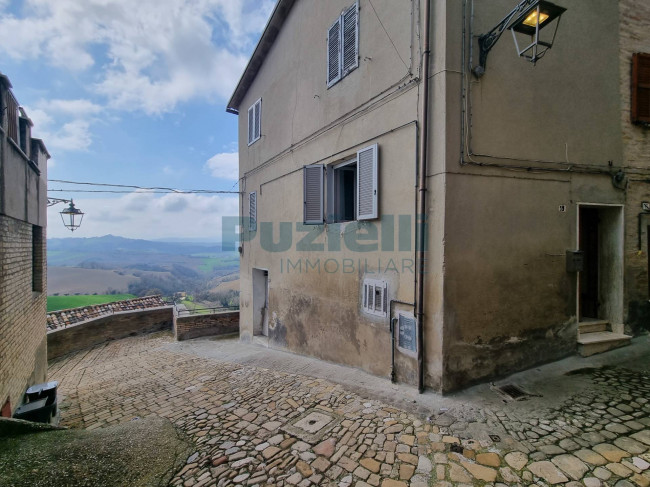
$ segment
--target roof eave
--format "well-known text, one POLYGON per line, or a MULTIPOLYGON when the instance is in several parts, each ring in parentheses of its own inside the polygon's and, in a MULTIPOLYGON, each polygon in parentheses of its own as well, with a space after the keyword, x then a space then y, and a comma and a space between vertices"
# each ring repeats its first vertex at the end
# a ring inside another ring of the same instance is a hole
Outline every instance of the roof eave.
POLYGON ((239 106, 258 73, 267 55, 275 41, 279 33, 281 28, 296 0, 278 0, 274 9, 258 43, 226 107, 226 112, 238 114, 239 110, 239 106))

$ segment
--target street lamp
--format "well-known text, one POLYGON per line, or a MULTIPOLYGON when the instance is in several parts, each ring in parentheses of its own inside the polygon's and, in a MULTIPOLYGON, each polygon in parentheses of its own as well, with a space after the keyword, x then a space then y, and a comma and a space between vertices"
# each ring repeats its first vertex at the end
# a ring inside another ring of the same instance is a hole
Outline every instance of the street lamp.
POLYGON ((553 46, 559 25, 560 18, 566 9, 545 0, 522 0, 499 24, 486 34, 480 36, 478 40, 480 52, 479 65, 472 69, 474 74, 478 79, 485 74, 487 57, 490 51, 498 41, 505 30, 511 30, 517 51, 519 56, 528 60, 534 64, 545 55, 548 50, 553 46), (540 36, 540 31, 554 23, 555 25, 552 36, 547 36, 544 40, 540 36), (517 34, 530 36, 532 42, 521 45, 517 34))
POLYGON ((80 227, 85 213, 76 208, 72 200, 59 199, 55 198, 48 198, 48 207, 53 206, 59 203, 69 203, 69 206, 59 213, 60 213, 64 226, 73 232, 80 227))

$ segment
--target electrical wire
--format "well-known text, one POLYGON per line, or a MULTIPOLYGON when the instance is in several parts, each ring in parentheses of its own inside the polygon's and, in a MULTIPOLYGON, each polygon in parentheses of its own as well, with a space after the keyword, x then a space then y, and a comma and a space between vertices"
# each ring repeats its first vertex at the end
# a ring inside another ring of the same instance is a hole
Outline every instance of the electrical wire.
MULTIPOLYGON (((240 194, 240 192, 236 191, 205 190, 201 189, 177 189, 165 187, 143 187, 134 185, 114 184, 105 183, 83 182, 70 181, 66 180, 48 179, 48 182, 66 184, 116 188, 124 188, 154 192, 158 192, 161 194, 177 193, 178 194, 240 194)), ((130 193, 134 191, 101 190, 74 190, 52 189, 48 189, 48 191, 90 192, 99 193, 130 193)))

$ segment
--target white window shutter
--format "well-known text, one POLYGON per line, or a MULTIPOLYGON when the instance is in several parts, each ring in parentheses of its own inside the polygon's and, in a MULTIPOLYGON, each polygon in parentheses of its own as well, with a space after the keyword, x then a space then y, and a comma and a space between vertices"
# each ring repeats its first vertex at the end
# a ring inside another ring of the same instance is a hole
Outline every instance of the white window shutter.
POLYGON ((248 113, 248 145, 252 144, 255 140, 254 135, 254 105, 249 108, 248 113))
POLYGON ((254 115, 254 139, 256 140, 261 137, 261 118, 262 100, 260 99, 255 103, 254 108, 255 106, 254 115))
POLYGON ((323 193, 324 179, 324 165, 312 165, 304 167, 303 171, 304 175, 304 224, 324 224, 324 197, 323 193))
POLYGON ((357 208, 357 220, 365 220, 376 219, 378 216, 378 145, 374 144, 357 152, 357 185, 358 189, 357 208))
POLYGON ((256 192, 250 192, 249 195, 249 230, 252 232, 257 230, 257 209, 256 192))
POLYGON ((333 24, 328 31, 327 40, 327 86, 330 87, 341 79, 341 17, 333 24))
POLYGON ((357 68, 359 63, 358 47, 359 43, 358 35, 359 31, 359 10, 358 1, 342 15, 342 71, 341 76, 345 76, 351 71, 357 68))

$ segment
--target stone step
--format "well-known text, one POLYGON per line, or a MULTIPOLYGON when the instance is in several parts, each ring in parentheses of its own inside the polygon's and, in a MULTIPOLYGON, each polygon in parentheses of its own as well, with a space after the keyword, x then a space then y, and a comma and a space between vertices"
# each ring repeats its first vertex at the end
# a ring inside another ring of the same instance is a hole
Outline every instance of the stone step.
POLYGON ((589 320, 587 321, 583 321, 579 323, 579 333, 582 334, 597 332, 611 331, 610 324, 607 320, 589 320))
POLYGON ((615 333, 607 331, 603 331, 599 332, 596 332, 581 334, 578 339, 578 351, 581 356, 585 357, 596 354, 605 352, 629 344, 632 337, 627 335, 615 333))

